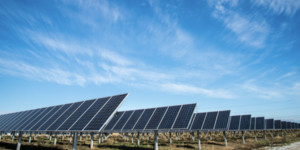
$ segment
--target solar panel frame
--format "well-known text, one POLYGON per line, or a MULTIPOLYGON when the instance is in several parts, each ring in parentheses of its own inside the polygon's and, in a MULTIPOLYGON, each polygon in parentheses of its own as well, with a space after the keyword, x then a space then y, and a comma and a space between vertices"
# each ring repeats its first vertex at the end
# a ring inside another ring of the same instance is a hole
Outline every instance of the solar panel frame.
POLYGON ((219 111, 214 111, 210 112, 207 112, 204 123, 203 124, 202 129, 200 130, 206 131, 210 131, 214 130, 215 123, 217 119, 217 114, 218 116, 219 111), (209 113, 213 114, 211 113, 216 113, 216 114, 215 118, 214 116, 212 116, 213 118, 212 119, 214 120, 210 121, 210 125, 209 126, 211 127, 205 127, 207 120, 208 122, 207 118, 208 120, 207 116, 209 115, 209 113), (212 128, 211 125, 211 124, 213 124, 212 128))
POLYGON ((193 104, 186 104, 182 105, 181 109, 178 114, 173 126, 172 129, 188 129, 188 126, 191 121, 192 116, 195 111, 197 104, 195 103, 191 103, 193 104), (188 111, 185 111, 186 110, 188 111), (190 118, 187 118, 188 117, 190 118))
POLYGON ((286 130, 287 128, 287 122, 285 121, 281 121, 281 125, 282 129, 286 130))
POLYGON ((265 128, 265 121, 264 117, 255 117, 256 119, 255 130, 264 130, 265 128))
POLYGON ((9 122, 13 119, 15 118, 13 116, 17 115, 17 112, 13 113, 11 113, 6 115, 6 119, 4 119, 0 126, 0 129, 3 130, 5 129, 5 127, 7 124, 9 122))
POLYGON ((44 111, 45 108, 42 108, 38 109, 34 109, 37 110, 30 115, 25 118, 23 123, 17 127, 12 130, 18 131, 22 131, 23 128, 29 124, 32 120, 32 118, 35 118, 39 115, 40 111, 44 111))
POLYGON ((160 123, 159 127, 157 129, 161 130, 165 130, 172 129, 173 126, 178 116, 181 109, 182 105, 177 105, 173 106, 169 106, 168 109, 165 114, 160 123))
POLYGON ((28 130, 34 126, 32 125, 36 124, 40 119, 39 118, 41 115, 42 117, 46 115, 43 115, 43 113, 48 111, 48 108, 52 108, 50 107, 45 107, 47 108, 43 108, 45 109, 35 117, 36 118, 31 119, 30 123, 29 123, 22 129, 19 130, 26 131, 30 131, 28 130), (29 126, 32 126, 30 128, 26 128, 29 126), (35 120, 38 119, 39 119, 39 120, 35 120), (33 124, 31 123, 35 123, 33 124))
POLYGON ((223 111, 219 111, 218 114, 218 115, 215 122, 214 129, 215 130, 219 130, 217 131, 223 130, 221 131, 226 130, 228 129, 229 119, 231 111, 229 110, 221 110, 223 111))
POLYGON ((274 124, 274 119, 272 118, 268 119, 265 119, 266 123, 265 121, 265 126, 266 126, 265 130, 274 130, 275 129, 274 124))
POLYGON ((234 116, 230 116, 230 122, 228 130, 231 131, 239 131, 240 129, 241 119, 241 115, 232 115, 234 116), (236 119, 238 120, 234 120, 234 121, 233 123, 233 119, 236 119), (237 121, 238 123, 236 126, 237 121))
POLYGON ((3 126, 3 130, 6 131, 11 131, 8 129, 10 129, 12 125, 13 127, 17 124, 15 122, 20 118, 21 118, 29 113, 33 112, 31 110, 27 110, 27 111, 16 112, 15 115, 11 116, 13 118, 11 119, 4 125, 3 126))
POLYGON ((8 130, 15 131, 15 128, 19 127, 19 124, 23 124, 24 123, 23 120, 24 120, 30 115, 34 112, 34 110, 38 110, 37 109, 33 109, 33 110, 30 110, 26 111, 21 115, 16 118, 15 119, 14 121, 10 122, 11 126, 7 126, 6 130, 8 130), (21 120, 18 119, 22 118, 21 119, 21 120))
POLYGON ((204 124, 207 114, 207 112, 202 112, 200 113, 196 113, 196 115, 192 125, 191 126, 191 130, 194 131, 194 130, 198 131, 202 130, 204 124), (198 121, 199 119, 199 123, 198 121))
POLYGON ((251 114, 247 114, 245 115, 241 115, 241 121, 239 129, 241 131, 246 131, 251 129, 251 114))
POLYGON ((121 116, 118 121, 112 129, 113 130, 122 130, 125 125, 125 124, 133 113, 135 112, 133 111, 124 111, 123 116, 122 114, 122 118, 121 116))
POLYGON ((115 118, 114 116, 106 126, 104 129, 104 131, 109 131, 113 129, 120 119, 121 117, 122 119, 122 115, 123 116, 125 111, 120 111, 122 112, 118 112, 116 116, 115 114, 115 118))

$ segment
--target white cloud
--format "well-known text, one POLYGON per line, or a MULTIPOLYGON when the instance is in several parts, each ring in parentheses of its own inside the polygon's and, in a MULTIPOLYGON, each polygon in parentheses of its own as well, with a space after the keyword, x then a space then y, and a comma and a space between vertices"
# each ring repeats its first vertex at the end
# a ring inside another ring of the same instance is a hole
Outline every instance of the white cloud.
POLYGON ((255 94, 254 97, 259 97, 265 99, 274 99, 272 100, 280 99, 284 96, 282 92, 282 90, 277 90, 272 88, 268 88, 262 87, 256 85, 253 80, 248 80, 250 81, 246 81, 242 86, 241 84, 241 88, 242 88, 255 94))
POLYGON ((263 6, 267 8, 271 11, 276 14, 280 14, 285 13, 286 15, 290 15, 292 16, 299 10, 300 6, 300 1, 298 0, 255 0, 253 1, 255 5, 259 5, 263 6))

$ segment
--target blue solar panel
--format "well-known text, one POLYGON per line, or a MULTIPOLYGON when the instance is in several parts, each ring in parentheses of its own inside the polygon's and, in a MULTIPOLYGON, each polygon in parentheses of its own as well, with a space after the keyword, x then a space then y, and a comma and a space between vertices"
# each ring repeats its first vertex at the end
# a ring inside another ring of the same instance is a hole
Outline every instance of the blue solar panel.
POLYGON ((228 123, 230 115, 230 110, 225 110, 227 111, 219 111, 216 123, 214 129, 227 129, 228 125, 228 123))
POLYGON ((216 119, 218 112, 208 112, 206 116, 206 118, 204 124, 202 128, 202 130, 207 130, 211 129, 210 130, 214 129, 214 127, 216 119))
POLYGON ((72 104, 66 104, 62 106, 61 107, 61 108, 50 117, 42 126, 38 128, 38 131, 44 131, 48 128, 49 128, 51 124, 55 122, 55 119, 56 121, 59 117, 60 116, 72 106, 72 104))
POLYGON ((188 127, 188 129, 191 129, 191 127, 194 121, 196 114, 194 113, 192 117, 191 121, 188 127))
POLYGON ((17 115, 22 113, 18 112, 16 113, 7 114, 7 116, 5 120, 1 123, 1 127, 0 128, 1 130, 5 130, 5 128, 7 125, 7 123, 8 125, 10 121, 11 122, 14 118, 15 120, 15 116, 17 116, 17 115))
POLYGON ((274 129, 274 119, 266 119, 266 129, 274 129))
POLYGON ((33 111, 33 113, 26 117, 24 120, 23 124, 20 125, 16 128, 11 130, 23 130, 32 120, 33 119, 39 116, 39 114, 43 112, 46 108, 40 108, 42 109, 37 109, 33 111))
POLYGON ((255 129, 258 130, 263 130, 265 127, 265 121, 264 117, 256 117, 256 125, 255 129))
POLYGON ((170 106, 167 111, 158 129, 171 129, 173 125, 177 115, 178 114, 181 107, 182 106, 170 106))
POLYGON ((241 117, 240 130, 249 130, 250 129, 251 119, 251 115, 242 115, 241 117))
POLYGON ((145 127, 149 120, 155 110, 155 108, 151 108, 153 109, 146 109, 139 120, 138 121, 134 128, 135 129, 140 129, 140 130, 145 128, 145 127))
POLYGON ((24 122, 28 121, 28 119, 34 115, 35 115, 36 112, 40 110, 38 109, 34 109, 36 110, 31 110, 25 115, 18 119, 17 119, 15 123, 11 123, 16 125, 9 127, 9 130, 16 130, 21 127, 24 123, 24 122))
POLYGON ((121 130, 124 126, 125 124, 128 120, 131 115, 132 115, 133 111, 126 111, 124 114, 117 123, 113 129, 114 130, 121 130))
POLYGON ((85 114, 76 122, 70 130, 76 130, 78 131, 83 130, 83 129, 88 123, 96 114, 105 104, 106 103, 108 102, 111 97, 107 97, 98 99, 97 100, 85 114))
POLYGON ((282 121, 281 124, 282 125, 282 129, 287 129, 287 122, 286 121, 282 121))
POLYGON ((72 103, 74 104, 60 116, 59 116, 55 122, 54 121, 47 130, 48 131, 56 131, 61 124, 77 109, 83 102, 78 102, 76 103, 72 103))
POLYGON ((158 126, 164 116, 165 113, 167 109, 167 107, 160 107, 162 108, 157 108, 153 115, 149 121, 145 129, 157 129, 158 126))
POLYGON ((27 126, 20 130, 24 130, 22 131, 27 130, 28 130, 34 126, 37 122, 49 112, 49 110, 50 110, 54 107, 47 107, 49 108, 45 108, 42 112, 42 109, 40 112, 42 113, 40 113, 36 115, 37 117, 30 119, 31 121, 27 126))
POLYGON ((287 122, 287 129, 291 129, 291 122, 287 122))
POLYGON ((10 128, 12 128, 17 125, 21 123, 22 119, 24 119, 23 115, 24 116, 25 116, 31 113, 33 111, 31 110, 27 111, 26 111, 15 113, 15 115, 11 117, 13 118, 3 126, 3 129, 6 130, 10 130, 10 128))
POLYGON ((140 117, 142 114, 144 110, 144 109, 140 110, 135 110, 131 117, 123 128, 123 130, 131 130, 133 128, 137 121, 140 117))
POLYGON ((251 130, 255 130, 255 126, 256 122, 255 124, 256 120, 255 117, 252 117, 251 120, 251 130))
POLYGON ((68 130, 82 115, 85 111, 89 109, 89 107, 97 100, 95 99, 92 100, 84 101, 82 105, 81 105, 69 116, 67 117, 70 117, 66 120, 65 121, 57 130, 64 131, 68 130))
POLYGON ((182 129, 186 128, 186 130, 188 126, 190 122, 190 121, 195 109, 196 105, 197 104, 189 104, 187 105, 183 105, 179 113, 175 122, 175 123, 172 128, 174 129, 178 128, 182 129))
POLYGON ((194 130, 201 130, 201 129, 203 125, 206 114, 207 113, 197 113, 193 122, 191 129, 194 130))
POLYGON ((35 131, 36 130, 44 124, 59 108, 61 108, 62 105, 58 106, 56 106, 51 110, 47 113, 49 114, 47 114, 39 121, 29 130, 35 131))
POLYGON ((239 130, 241 116, 239 115, 237 116, 231 116, 230 123, 229 131, 230 130, 239 130))
POLYGON ((123 116, 124 112, 124 111, 120 112, 117 112, 116 114, 110 121, 107 125, 104 130, 112 130, 113 128, 122 116, 123 116))
POLYGON ((128 94, 120 94, 122 95, 117 95, 112 97, 100 111, 95 116, 83 130, 88 131, 98 131, 103 128, 104 124, 105 126, 107 122, 113 115, 113 114, 122 103, 128 94))
POLYGON ((281 129, 281 120, 275 120, 275 124, 274 122, 275 126, 275 129, 281 129))

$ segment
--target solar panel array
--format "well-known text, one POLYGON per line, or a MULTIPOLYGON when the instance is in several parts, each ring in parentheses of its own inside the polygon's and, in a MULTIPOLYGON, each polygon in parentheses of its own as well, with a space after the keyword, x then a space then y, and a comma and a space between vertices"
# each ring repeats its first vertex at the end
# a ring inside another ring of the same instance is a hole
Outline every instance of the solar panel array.
POLYGON ((49 107, 18 112, 8 114, 0 115, 0 131, 100 131, 107 122, 113 115, 126 98, 129 93, 89 100, 73 103, 49 107))
POLYGON ((273 121, 276 123, 274 123, 275 129, 283 129, 281 128, 282 124, 281 126, 281 120, 277 120, 273 121))
POLYGON ((195 116, 191 124, 190 129, 191 130, 207 131, 216 130, 226 130, 228 127, 228 123, 230 115, 230 110, 226 110, 224 111, 207 112, 201 113, 195 113, 195 116))
POLYGON ((274 119, 266 119, 265 122, 265 126, 266 128, 265 129, 269 130, 273 130, 274 128, 274 119))
POLYGON ((165 130, 163 129, 170 130, 183 129, 187 129, 192 117, 194 111, 196 107, 196 104, 187 104, 185 105, 181 105, 164 107, 154 108, 143 109, 117 112, 119 113, 112 118, 112 119, 105 128, 103 132, 126 132, 139 131, 160 130, 165 130))
POLYGON ((231 116, 229 128, 230 131, 243 130, 250 130, 251 116, 252 115, 238 115, 234 116, 231 116))

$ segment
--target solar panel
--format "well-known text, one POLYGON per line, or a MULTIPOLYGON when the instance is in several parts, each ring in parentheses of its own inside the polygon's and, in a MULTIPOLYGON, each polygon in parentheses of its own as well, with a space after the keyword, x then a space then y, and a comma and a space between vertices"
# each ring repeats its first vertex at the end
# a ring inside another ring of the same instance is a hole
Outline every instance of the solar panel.
POLYGON ((266 119, 266 129, 271 130, 269 129, 273 130, 274 128, 274 119, 266 119))
POLYGON ((208 112, 206 116, 206 118, 204 124, 202 128, 202 130, 213 130, 214 128, 215 123, 218 112, 208 112))
POLYGON ((194 121, 196 114, 194 113, 192 117, 191 121, 188 127, 188 129, 191 129, 191 127, 194 121))
POLYGON ((33 111, 31 110, 27 111, 19 112, 15 115, 14 115, 12 119, 4 126, 4 130, 8 130, 7 131, 14 127, 15 126, 21 123, 23 121, 21 120, 25 118, 23 117, 31 113, 33 111))
POLYGON ((3 121, 1 125, 1 130, 5 130, 5 128, 7 125, 8 124, 14 119, 15 119, 15 115, 16 116, 19 114, 21 114, 21 112, 17 112, 19 113, 15 113, 7 114, 7 118, 4 120, 3 121))
POLYGON ((181 106, 181 105, 179 106, 170 106, 167 111, 158 129, 171 129, 178 114, 180 110, 181 106))
POLYGON ((29 113, 25 116, 21 118, 21 119, 17 121, 19 123, 14 126, 9 128, 11 129, 8 130, 18 130, 24 128, 25 124, 26 126, 27 124, 30 120, 30 118, 34 117, 41 109, 35 109, 30 112, 32 113, 29 113))
POLYGON ((124 115, 124 111, 122 112, 118 112, 111 120, 104 129, 105 130, 112 130, 121 117, 124 115))
POLYGON ((19 130, 28 131, 31 127, 32 129, 32 126, 36 124, 41 118, 49 112, 49 110, 50 110, 54 107, 48 107, 46 108, 42 111, 41 109, 41 113, 40 113, 36 115, 37 117, 30 119, 32 121, 26 125, 28 126, 26 126, 22 129, 19 130))
POLYGON ((189 104, 187 105, 183 105, 179 113, 175 122, 175 123, 172 128, 174 129, 178 128, 177 129, 181 128, 181 129, 185 128, 186 130, 191 120, 191 118, 193 114, 196 107, 196 104, 189 104))
POLYGON ((251 119, 251 115, 242 115, 241 117, 240 130, 250 130, 251 119))
POLYGON ((230 119, 230 123, 229 130, 239 130, 240 123, 241 119, 241 116, 239 115, 237 116, 231 116, 230 119))
POLYGON ((126 98, 128 94, 120 94, 122 95, 117 95, 112 97, 105 105, 93 118, 87 125, 83 130, 86 131, 100 131, 103 127, 110 119, 113 115, 123 102, 125 98, 126 98))
POLYGON ((264 117, 256 117, 256 125, 255 123, 256 127, 255 125, 255 130, 264 130, 265 126, 265 121, 264 117))
POLYGON ((195 118, 191 127, 191 130, 201 130, 205 119, 207 113, 196 113, 196 114, 195 118))
POLYGON ((217 119, 214 129, 217 130, 223 129, 227 129, 228 125, 228 123, 230 115, 230 110, 225 110, 227 111, 219 111, 217 118, 217 119))
POLYGON ((126 124, 123 128, 123 130, 131 130, 133 128, 137 121, 140 117, 144 111, 144 109, 140 110, 135 110, 134 112, 126 124))
POLYGON ((135 130, 139 130, 137 129, 143 130, 148 122, 148 121, 151 117, 153 113, 155 110, 155 108, 150 108, 152 109, 146 109, 145 111, 137 123, 134 128, 135 130))
POLYGON ((281 129, 281 120, 275 120, 274 123, 275 121, 274 125, 275 123, 275 129, 281 129))
POLYGON ((157 129, 159 124, 164 116, 165 113, 168 108, 169 107, 160 107, 162 108, 157 108, 155 112, 149 121, 146 127, 144 128, 147 129, 157 129))
POLYGON ((121 130, 124 126, 125 124, 128 120, 131 115, 132 115, 133 111, 126 111, 124 114, 117 123, 113 129, 114 130, 121 130))
POLYGON ((287 122, 287 129, 291 129, 291 122, 287 122))
POLYGON ((287 122, 286 121, 282 121, 281 123, 282 125, 282 129, 287 129, 287 122))
POLYGON ((298 123, 298 129, 300 129, 300 123, 298 123))
POLYGON ((256 120, 255 117, 252 117, 251 120, 251 130, 255 130, 255 126, 256 122, 255 124, 256 120))

